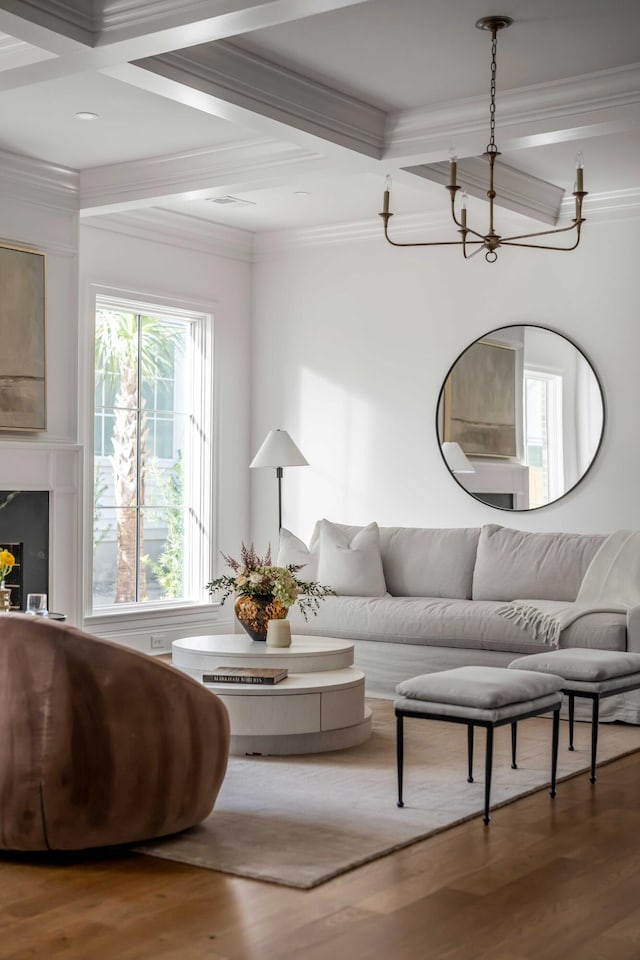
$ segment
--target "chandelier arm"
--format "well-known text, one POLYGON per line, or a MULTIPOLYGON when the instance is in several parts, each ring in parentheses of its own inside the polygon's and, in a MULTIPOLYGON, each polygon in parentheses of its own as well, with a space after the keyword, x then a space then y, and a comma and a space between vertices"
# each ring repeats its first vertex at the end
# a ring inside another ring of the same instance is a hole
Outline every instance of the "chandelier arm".
MULTIPOLYGON (((394 246, 399 247, 435 246, 436 245, 462 245, 463 241, 443 241, 421 242, 396 242, 389 237, 387 225, 385 222, 384 235, 388 243, 394 246)), ((483 241, 470 241, 470 243, 477 244, 483 241)))
POLYGON ((585 222, 585 218, 581 218, 573 221, 570 225, 563 227, 550 230, 535 232, 523 235, 515 235, 511 237, 506 237, 500 240, 501 244, 510 243, 514 241, 527 239, 544 236, 567 232, 576 229, 580 232, 579 228, 582 223, 585 222))
POLYGON ((506 245, 537 249, 558 251, 561 252, 569 252, 574 250, 578 247, 581 237, 579 232, 575 242, 573 245, 567 247, 563 247, 551 245, 522 243, 505 241, 500 241, 506 245))

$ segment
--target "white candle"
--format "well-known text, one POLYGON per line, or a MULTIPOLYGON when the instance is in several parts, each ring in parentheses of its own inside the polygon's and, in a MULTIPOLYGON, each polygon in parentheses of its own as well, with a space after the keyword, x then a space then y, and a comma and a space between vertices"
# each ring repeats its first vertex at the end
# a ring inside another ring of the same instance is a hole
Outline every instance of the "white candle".
POLYGON ((268 646, 277 647, 289 647, 291 644, 291 632, 290 623, 285 619, 279 619, 275 620, 271 619, 268 623, 266 642, 268 646))

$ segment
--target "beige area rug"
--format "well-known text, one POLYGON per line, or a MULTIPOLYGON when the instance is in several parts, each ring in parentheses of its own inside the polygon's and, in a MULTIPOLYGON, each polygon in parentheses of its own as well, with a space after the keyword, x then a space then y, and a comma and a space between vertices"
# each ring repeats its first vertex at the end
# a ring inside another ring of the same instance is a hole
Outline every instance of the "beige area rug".
MULTIPOLYGON (((397 808, 395 720, 391 701, 368 700, 374 712, 373 733, 368 743, 344 751, 295 757, 232 757, 214 812, 203 824, 173 837, 143 845, 137 849, 146 854, 247 877, 302 888, 312 888, 344 872, 473 817, 478 817, 478 830, 490 829, 482 824, 484 777, 484 731, 476 730, 474 784, 466 783, 466 727, 423 720, 405 720, 405 746, 404 809, 397 808)), ((510 726, 499 728, 495 734, 492 809, 548 785, 550 776, 551 720, 536 717, 518 724, 518 770, 510 770, 510 726)), ((565 779, 589 768, 590 724, 576 723, 576 752, 567 751, 568 723, 561 722, 558 776, 565 779)), ((640 749, 640 727, 601 724, 599 736, 598 764, 640 749)), ((562 785, 554 802, 562 805, 562 785)), ((585 775, 585 797, 591 788, 585 775)), ((494 821, 500 817, 499 809, 491 814, 494 821)))

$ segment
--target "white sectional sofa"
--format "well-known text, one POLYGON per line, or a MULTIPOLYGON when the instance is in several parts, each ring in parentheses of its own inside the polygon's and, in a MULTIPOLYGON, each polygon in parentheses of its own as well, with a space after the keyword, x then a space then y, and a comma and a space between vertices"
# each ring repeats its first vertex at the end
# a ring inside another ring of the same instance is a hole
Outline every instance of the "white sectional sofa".
MULTIPOLYGON (((356 664, 366 673, 368 693, 393 698, 396 684, 411 676, 468 664, 504 666, 517 657, 550 649, 513 621, 498 613, 510 600, 543 601, 547 611, 562 610, 575 600, 585 572, 606 537, 563 533, 529 533, 492 524, 479 528, 432 529, 342 525, 318 521, 309 548, 290 532, 282 530, 278 563, 305 564, 299 576, 332 586, 338 595, 322 601, 317 615, 306 622, 296 606, 288 612, 294 633, 347 638, 354 641, 356 664)), ((558 646, 640 651, 640 605, 624 613, 594 612, 580 618, 561 633, 558 646)), ((636 692, 609 699, 602 719, 640 723, 640 695, 636 692)))

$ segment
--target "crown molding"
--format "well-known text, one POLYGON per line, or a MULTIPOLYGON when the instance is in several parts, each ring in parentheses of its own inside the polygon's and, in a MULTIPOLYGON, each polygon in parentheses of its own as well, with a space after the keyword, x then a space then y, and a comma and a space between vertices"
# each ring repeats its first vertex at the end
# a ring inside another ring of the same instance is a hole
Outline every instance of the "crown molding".
POLYGON ((87 216, 117 205, 135 204, 147 206, 177 194, 208 194, 221 187, 228 187, 244 179, 263 183, 285 175, 298 166, 309 167, 324 161, 322 157, 294 145, 268 138, 256 138, 250 140, 230 143, 169 155, 87 169, 80 172, 80 205, 87 216))
POLYGON ((2 6, 4 10, 39 27, 92 47, 96 37, 97 21, 94 8, 94 0, 4 0, 2 6))
POLYGON ((269 118, 376 159, 382 157, 385 141, 386 115, 383 111, 333 88, 317 82, 226 41, 193 47, 187 51, 139 60, 136 65, 152 72, 269 118))
MULTIPOLYGON (((557 81, 543 83, 498 93, 497 104, 500 146, 504 149, 516 149, 558 139, 585 139, 597 132, 626 129, 637 124, 640 101, 640 63, 557 81), (550 132, 561 129, 566 136, 553 137, 550 132)), ((384 158, 439 160, 454 144, 460 157, 478 153, 478 137, 486 136, 488 125, 486 96, 478 96, 421 109, 389 114, 387 122, 387 145, 384 158)))
MULTIPOLYGON (((272 0, 232 0, 222 3, 210 0, 154 0, 103 0, 100 20, 103 32, 107 34, 118 31, 130 33, 146 33, 199 23, 212 25, 217 22, 215 29, 217 37, 235 35, 362 3, 369 0, 290 0, 286 3, 276 2, 272 0)), ((199 43, 208 38, 202 36, 199 43)), ((191 41, 187 46, 194 43, 192 34, 191 41)))
MULTIPOLYGON (((269 260, 304 249, 311 249, 335 244, 373 241, 386 245, 382 226, 379 218, 290 230, 265 232, 256 235, 254 245, 254 260, 258 262, 269 260)), ((438 212, 396 215, 390 228, 393 239, 399 242, 419 242, 423 240, 457 240, 457 235, 444 198, 442 210, 438 212)), ((640 188, 586 196, 584 204, 584 214, 587 222, 596 223, 640 218, 640 188)), ((563 202, 559 225, 568 224, 574 214, 574 201, 572 197, 563 202)), ((522 219, 516 219, 510 211, 505 211, 500 225, 522 230, 522 219)))
POLYGON ((79 205, 79 175, 77 171, 70 168, 25 156, 0 150, 0 181, 11 186, 13 195, 22 199, 65 210, 77 210, 79 205))
POLYGON ((161 208, 155 208, 81 219, 81 229, 87 227, 125 235, 149 241, 192 250, 229 259, 249 262, 253 261, 254 235, 247 231, 222 225, 161 208))
MULTIPOLYGON (((624 220, 633 220, 640 217, 640 187, 595 194, 588 194, 584 201, 583 211, 587 222, 591 221, 595 223, 624 220)), ((562 211, 568 220, 574 214, 574 203, 573 198, 567 198, 562 205, 562 211)))

